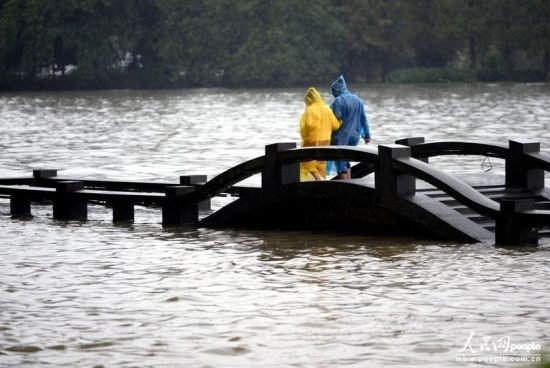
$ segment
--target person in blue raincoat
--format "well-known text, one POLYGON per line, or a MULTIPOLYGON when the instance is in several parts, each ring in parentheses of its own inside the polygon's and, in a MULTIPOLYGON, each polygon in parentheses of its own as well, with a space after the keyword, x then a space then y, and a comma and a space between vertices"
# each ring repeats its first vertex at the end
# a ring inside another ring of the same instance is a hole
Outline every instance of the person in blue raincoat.
MULTIPOLYGON (((363 101, 348 90, 345 80, 343 76, 339 76, 331 85, 331 90, 332 94, 335 98, 330 107, 341 124, 340 128, 332 134, 331 145, 341 145, 356 146, 362 137, 366 145, 370 142, 370 133, 369 124, 363 101)), ((351 179, 351 174, 350 165, 349 161, 341 161, 335 162, 338 179, 351 179)))

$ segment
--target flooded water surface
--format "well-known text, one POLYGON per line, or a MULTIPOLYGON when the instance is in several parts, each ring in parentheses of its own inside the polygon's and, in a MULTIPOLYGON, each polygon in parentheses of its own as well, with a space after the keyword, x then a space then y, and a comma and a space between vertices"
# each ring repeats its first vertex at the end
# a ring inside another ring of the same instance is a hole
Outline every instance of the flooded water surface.
MULTIPOLYGON (((526 363, 506 361, 512 345, 517 356, 533 359, 550 347, 549 313, 550 241, 543 239, 539 247, 516 249, 498 248, 491 244, 459 244, 393 236, 365 236, 340 233, 288 232, 183 228, 162 229, 160 209, 137 207, 135 224, 117 227, 111 223, 111 209, 90 204, 88 222, 53 221, 50 204, 33 205, 33 219, 11 219, 8 198, 0 198, 0 367, 62 366, 71 367, 364 367, 395 366, 442 367, 464 365, 458 361, 466 357, 485 359, 484 365, 524 367, 526 363)), ((61 176, 178 182, 179 174, 207 174, 210 178, 243 161, 262 155, 266 143, 299 142, 298 120, 303 108, 304 89, 244 90, 200 89, 177 91, 122 91, 0 94, 0 177, 28 176, 34 168, 55 168, 61 176)), ((544 151, 550 149, 550 86, 545 84, 413 86, 350 86, 366 101, 375 145, 411 136, 424 136, 428 140, 478 140, 506 142, 508 138, 540 141, 544 151)), ((469 172, 492 180, 502 175, 502 162, 493 159, 491 172, 482 167, 483 157, 449 157, 433 161, 448 172, 469 172)))

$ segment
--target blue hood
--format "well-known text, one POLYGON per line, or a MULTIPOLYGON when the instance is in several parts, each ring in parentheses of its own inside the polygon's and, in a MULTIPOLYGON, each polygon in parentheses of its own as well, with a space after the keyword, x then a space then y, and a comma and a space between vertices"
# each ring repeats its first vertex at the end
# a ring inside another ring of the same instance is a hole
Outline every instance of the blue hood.
POLYGON ((332 84, 331 87, 331 91, 333 96, 336 97, 342 94, 342 93, 349 92, 344 78, 341 74, 332 84))

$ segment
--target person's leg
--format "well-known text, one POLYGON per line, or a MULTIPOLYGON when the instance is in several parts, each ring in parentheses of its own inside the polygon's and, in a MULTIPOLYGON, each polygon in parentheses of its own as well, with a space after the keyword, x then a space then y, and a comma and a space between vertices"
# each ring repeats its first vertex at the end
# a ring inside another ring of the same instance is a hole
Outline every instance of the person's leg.
POLYGON ((351 166, 349 162, 347 162, 347 168, 346 175, 346 179, 351 179, 351 166))
POLYGON ((339 180, 343 180, 347 179, 347 174, 349 163, 346 161, 337 161, 336 164, 337 171, 338 175, 336 179, 339 180))
POLYGON ((316 181, 322 181, 324 180, 323 176, 322 176, 317 172, 313 172, 310 174, 312 174, 316 181))
POLYGON ((340 161, 341 163, 338 167, 338 174, 337 179, 340 180, 346 180, 351 179, 351 174, 350 163, 346 161, 340 161))
POLYGON ((326 162, 324 161, 316 161, 316 172, 314 176, 316 180, 325 180, 326 178, 326 162))
POLYGON ((316 161, 307 161, 305 162, 301 162, 300 165, 300 181, 310 181, 314 179, 316 180, 314 173, 317 169, 316 168, 316 161))
POLYGON ((338 180, 346 180, 351 179, 350 171, 349 170, 338 174, 337 179, 338 180))

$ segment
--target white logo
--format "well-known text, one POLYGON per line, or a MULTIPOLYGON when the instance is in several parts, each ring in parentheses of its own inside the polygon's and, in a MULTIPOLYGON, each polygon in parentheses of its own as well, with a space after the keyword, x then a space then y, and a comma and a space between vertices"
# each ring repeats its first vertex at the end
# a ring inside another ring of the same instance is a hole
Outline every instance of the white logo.
POLYGON ((512 343, 510 336, 499 337, 487 336, 482 336, 476 337, 475 333, 473 330, 457 356, 457 362, 502 362, 513 363, 540 362, 541 358, 541 351, 542 347, 540 344, 532 342, 526 343, 512 343))

